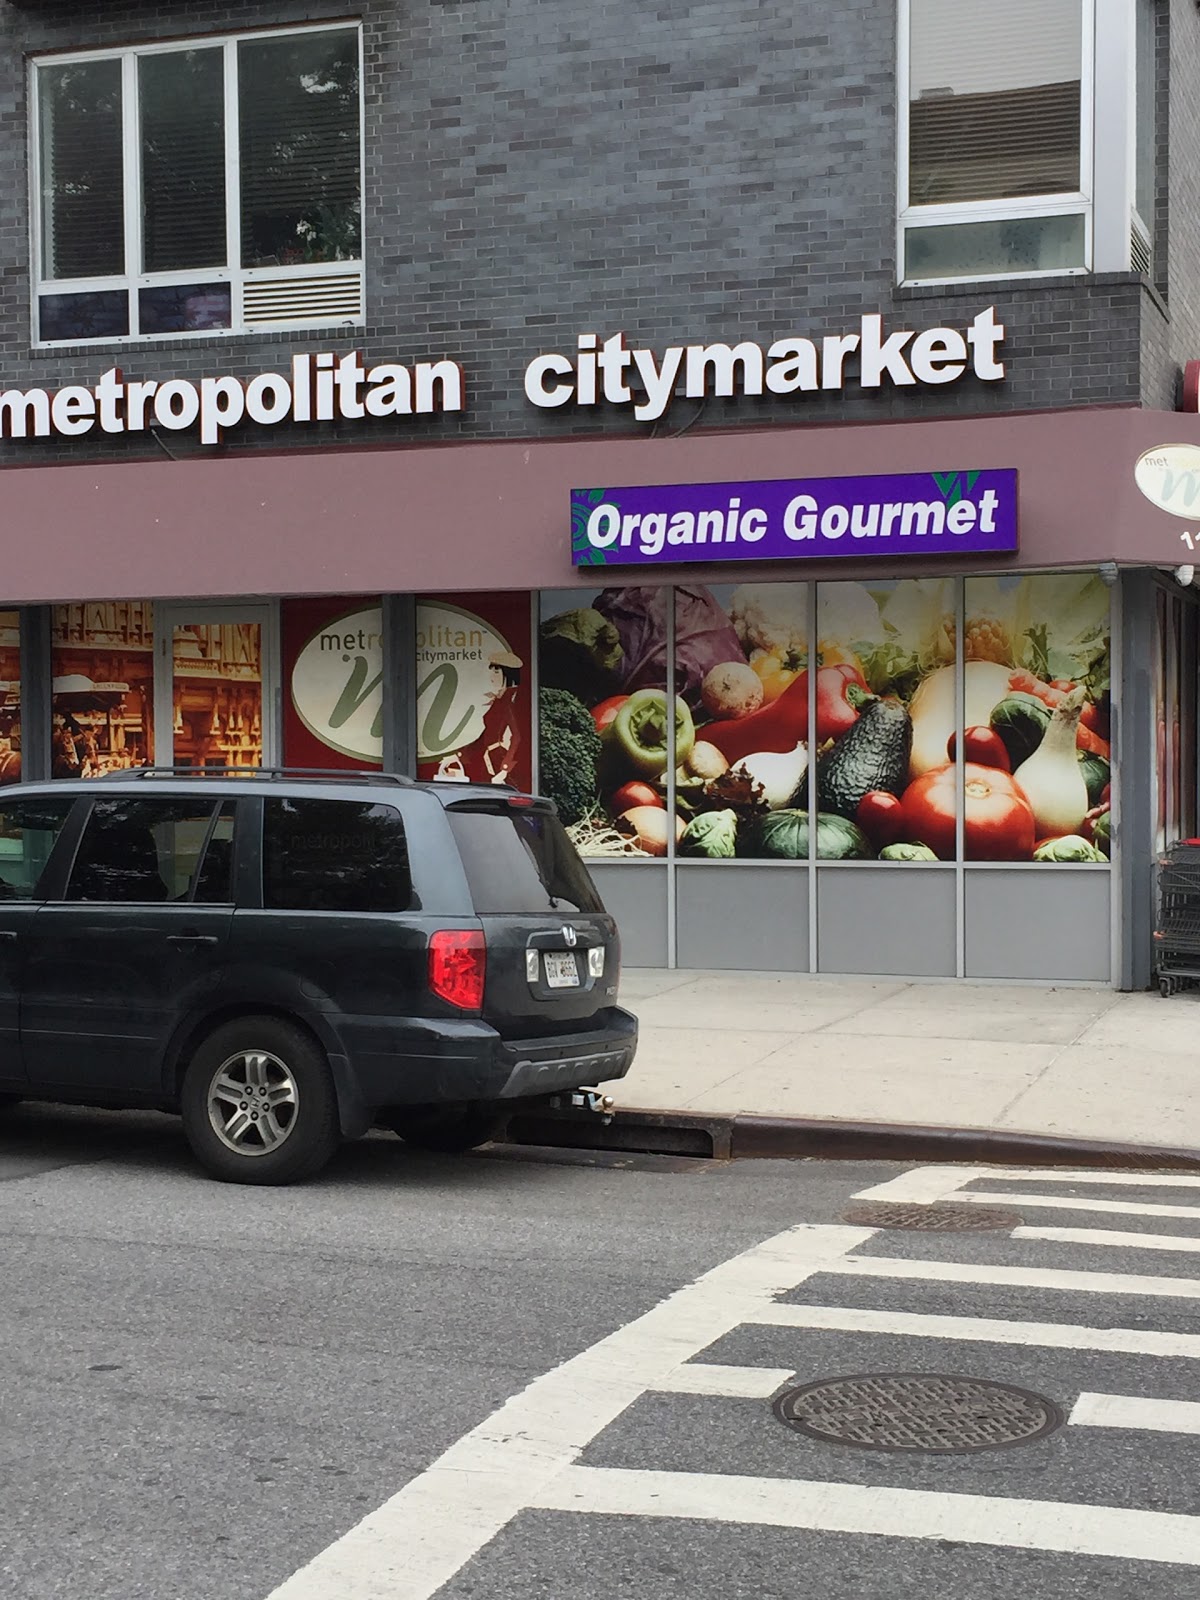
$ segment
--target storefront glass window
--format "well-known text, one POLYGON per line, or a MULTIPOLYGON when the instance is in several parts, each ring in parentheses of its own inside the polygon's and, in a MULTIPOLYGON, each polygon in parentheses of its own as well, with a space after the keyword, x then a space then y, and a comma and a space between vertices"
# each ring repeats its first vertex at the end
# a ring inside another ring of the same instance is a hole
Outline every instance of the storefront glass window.
POLYGON ((114 601, 55 606, 52 610, 52 777, 66 778, 94 776, 109 771, 152 764, 154 757, 153 720, 154 637, 153 607, 150 601, 114 601))
POLYGON ((20 612, 15 610, 0 610, 0 787, 19 782, 22 774, 21 757, 21 689, 20 612))
POLYGON ((689 746, 676 762, 675 803, 682 832, 677 845, 680 856, 713 859, 807 860, 808 852, 809 693, 808 584, 779 583, 675 590, 675 677, 694 730, 688 732, 689 746))
MULTIPOLYGON (((383 756, 383 613, 380 598, 326 597, 286 600, 280 606, 284 693, 283 743, 285 763, 295 767, 350 769, 380 766, 383 756)), ((408 693, 407 682, 398 692, 408 693)))
POLYGON ((1110 742, 1110 590, 1095 573, 968 579, 965 584, 964 695, 964 845, 967 860, 1104 863, 1110 850, 1109 808, 1112 752, 1110 742))
POLYGON ((418 777, 485 784, 507 784, 527 791, 532 785, 532 704, 528 668, 531 652, 531 607, 528 592, 427 596, 416 606, 418 777))
POLYGON ((909 864, 956 858, 956 785, 951 744, 955 709, 955 586, 952 580, 924 579, 869 584, 835 583, 818 585, 817 625, 820 666, 817 682, 816 781, 819 859, 878 859, 909 864))
MULTIPOLYGON (((631 587, 542 592, 538 647, 539 699, 539 789, 557 802, 560 815, 577 848, 588 857, 657 857, 667 854, 669 828, 666 807, 668 795, 667 660, 669 590, 665 587, 631 587)), ((711 598, 699 604, 715 630, 726 634, 713 663, 737 644, 727 621, 711 598)), ((677 716, 683 744, 695 726, 686 694, 698 698, 698 679, 678 697, 677 716)), ((695 677, 700 658, 690 669, 681 662, 676 674, 695 677)), ((707 596, 707 590, 679 592, 707 596)))

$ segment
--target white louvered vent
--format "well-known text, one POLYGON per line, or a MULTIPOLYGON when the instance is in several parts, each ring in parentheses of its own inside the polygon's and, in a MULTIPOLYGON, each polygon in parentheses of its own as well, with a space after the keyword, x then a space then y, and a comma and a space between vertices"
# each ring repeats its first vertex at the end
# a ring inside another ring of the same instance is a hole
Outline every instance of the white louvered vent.
POLYGON ((346 272, 313 274, 308 276, 290 275, 276 279, 258 279, 244 284, 244 324, 248 327, 271 325, 304 325, 360 319, 363 314, 363 283, 361 269, 354 269, 346 272))
POLYGON ((1150 276, 1152 260, 1151 246, 1148 239, 1136 222, 1131 229, 1131 271, 1146 276, 1150 276))

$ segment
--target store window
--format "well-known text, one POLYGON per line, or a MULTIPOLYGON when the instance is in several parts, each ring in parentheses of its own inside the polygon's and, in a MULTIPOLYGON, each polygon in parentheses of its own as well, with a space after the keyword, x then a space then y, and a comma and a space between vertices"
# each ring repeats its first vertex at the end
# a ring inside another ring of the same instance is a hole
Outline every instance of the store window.
POLYGON ((38 290, 34 337, 42 344, 356 322, 362 318, 362 163, 359 29, 345 25, 45 58, 34 65, 38 290))
POLYGON ((0 610, 0 787, 19 782, 22 776, 20 611, 15 610, 0 610))
MULTIPOLYGON (((668 813, 670 758, 692 736, 702 654, 676 656, 676 682, 684 691, 673 697, 677 745, 671 743, 667 692, 670 588, 634 586, 597 590, 546 591, 541 594, 538 646, 539 718, 539 789, 557 803, 560 817, 579 853, 592 858, 663 858, 684 824, 668 813)), ((707 626, 726 637, 717 654, 729 650, 729 624, 715 604, 701 599, 696 605, 695 628, 707 626)), ((690 607, 692 595, 707 595, 707 591, 677 590, 676 606, 690 607)))
POLYGON ((964 586, 964 851, 967 860, 1104 865, 1110 857, 1112 775, 1110 590, 1094 572, 967 579, 964 586))
POLYGON ((412 892, 406 835, 400 813, 391 807, 340 800, 267 800, 263 836, 263 904, 267 909, 352 912, 395 912, 412 908, 412 892))
POLYGON ((1090 263, 1093 0, 1012 0, 1000 7, 987 0, 901 0, 901 55, 907 81, 901 140, 901 277, 908 281, 938 281, 1086 270, 1090 263))
POLYGON ((51 776, 57 778, 93 777, 115 770, 151 765, 154 759, 154 615, 151 601, 114 601, 61 605, 52 608, 51 664, 52 680, 51 776))
POLYGON ((528 592, 505 592, 490 594, 455 594, 420 597, 416 606, 417 757, 419 778, 530 789, 533 781, 532 696, 530 678, 532 612, 528 592))

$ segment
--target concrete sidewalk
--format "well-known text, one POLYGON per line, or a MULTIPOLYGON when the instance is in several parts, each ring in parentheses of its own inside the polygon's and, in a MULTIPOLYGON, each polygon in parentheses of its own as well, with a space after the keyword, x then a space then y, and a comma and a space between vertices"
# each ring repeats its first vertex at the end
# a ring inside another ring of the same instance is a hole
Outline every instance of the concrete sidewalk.
POLYGON ((1121 994, 1105 989, 926 984, 635 968, 623 973, 621 998, 641 1019, 641 1047, 628 1079, 609 1087, 618 1108, 976 1129, 1200 1150, 1200 990, 1165 999, 1155 993, 1121 994))

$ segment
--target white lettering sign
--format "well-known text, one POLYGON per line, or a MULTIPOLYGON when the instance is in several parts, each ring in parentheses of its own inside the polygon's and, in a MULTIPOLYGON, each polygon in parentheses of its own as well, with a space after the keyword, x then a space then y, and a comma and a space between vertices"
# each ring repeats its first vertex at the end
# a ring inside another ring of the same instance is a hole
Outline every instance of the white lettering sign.
POLYGON ((1006 331, 989 306, 963 331, 947 328, 886 332, 880 314, 862 315, 858 332, 815 339, 794 337, 777 340, 765 349, 752 341, 669 347, 660 356, 650 349, 629 349, 623 332, 602 340, 594 333, 579 334, 574 355, 550 351, 531 360, 525 372, 525 394, 538 407, 630 405, 639 422, 661 419, 677 393, 689 398, 751 396, 843 389, 855 380, 862 389, 880 388, 886 380, 896 387, 950 384, 969 372, 985 383, 1005 378, 1005 366, 997 353, 1006 331), (849 363, 857 368, 853 377, 846 371, 849 363))
POLYGON ((454 361, 419 362, 411 367, 392 362, 365 367, 357 350, 339 357, 329 352, 294 356, 290 376, 268 372, 244 381, 231 376, 125 382, 121 368, 110 368, 91 389, 74 384, 52 393, 42 388, 0 391, 0 437, 18 439, 84 435, 96 429, 107 434, 133 434, 157 427, 176 432, 198 426, 203 444, 219 444, 224 430, 248 422, 269 427, 284 422, 354 420, 462 411, 466 403, 463 369, 454 361))

